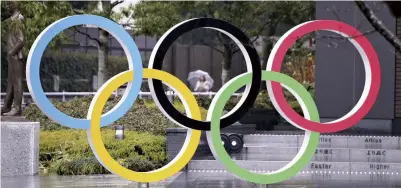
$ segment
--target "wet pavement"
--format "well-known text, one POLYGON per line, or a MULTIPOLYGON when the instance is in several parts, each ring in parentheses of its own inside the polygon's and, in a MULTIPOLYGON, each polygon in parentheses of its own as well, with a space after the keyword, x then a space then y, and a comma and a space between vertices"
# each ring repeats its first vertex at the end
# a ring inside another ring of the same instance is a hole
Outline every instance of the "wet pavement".
MULTIPOLYGON (((8 177, 1 177, 1 187, 4 188, 67 188, 90 187, 113 188, 139 188, 138 183, 126 180, 114 175, 101 175, 79 176, 30 176, 8 177)), ((163 188, 169 185, 179 174, 178 174, 164 181, 150 184, 152 188, 163 188)))
MULTIPOLYGON (((1 182, 1 187, 6 188, 64 188, 90 187, 113 188, 139 188, 138 183, 128 181, 113 175, 95 175, 93 176, 40 176, 2 177, 1 182)), ((300 173, 295 177, 279 184, 272 185, 268 185, 269 188, 302 188, 336 188, 341 187, 366 188, 401 187, 401 178, 391 178, 385 175, 362 175, 356 179, 351 179, 349 175, 341 175, 333 176, 318 174, 312 176, 300 173)), ((204 187, 221 188, 253 188, 266 187, 266 185, 259 185, 241 180, 227 172, 217 172, 188 171, 179 173, 172 177, 164 181, 149 184, 149 187, 154 188, 200 188, 204 187)))
MULTIPOLYGON (((314 174, 314 175, 303 173, 299 173, 297 176, 290 179, 279 184, 269 185, 267 187, 271 187, 276 188, 280 187, 287 188, 294 187, 301 188, 299 187, 308 188, 327 188, 350 187, 358 188, 401 187, 401 179, 399 176, 395 178, 390 175, 358 175, 359 178, 352 177, 351 175, 341 174, 334 175, 324 174, 314 174)), ((190 171, 188 172, 184 172, 167 187, 172 188, 212 187, 227 188, 235 187, 239 188, 249 188, 266 187, 265 185, 259 185, 241 180, 227 172, 216 172, 190 171)))
MULTIPOLYGON (((315 164, 324 164, 330 168, 314 165, 304 169, 294 177, 279 184, 269 185, 259 185, 242 180, 228 172, 214 158, 209 152, 202 151, 194 156, 192 161, 188 163, 186 170, 164 181, 148 184, 152 188, 201 188, 205 187, 218 188, 260 188, 264 187, 275 188, 371 188, 401 188, 401 161, 400 157, 401 149, 401 139, 390 137, 380 138, 376 137, 371 138, 351 136, 344 138, 336 136, 334 137, 323 137, 321 148, 316 151, 316 157, 311 161, 315 164), (380 140, 379 144, 373 143, 371 139, 380 140), (377 151, 383 154, 378 157, 377 151), (375 155, 371 157, 373 150, 375 155), (312 167, 319 166, 319 168, 312 167)), ((239 165, 244 165, 244 168, 259 173, 269 172, 282 167, 289 162, 280 160, 291 160, 296 154, 303 138, 299 136, 279 135, 268 136, 261 134, 255 134, 244 137, 247 145, 243 152, 231 155, 239 165)), ((114 175, 92 175, 88 176, 36 176, 14 177, 1 177, 1 188, 69 188, 88 187, 111 188, 141 188, 137 183, 126 180, 114 175)))

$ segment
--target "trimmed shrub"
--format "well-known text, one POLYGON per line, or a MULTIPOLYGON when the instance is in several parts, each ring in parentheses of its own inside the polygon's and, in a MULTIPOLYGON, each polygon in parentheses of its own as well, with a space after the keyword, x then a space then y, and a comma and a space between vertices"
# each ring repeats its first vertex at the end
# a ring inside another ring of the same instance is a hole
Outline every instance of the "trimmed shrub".
MULTIPOLYGON (((253 108, 272 109, 273 109, 273 105, 268 95, 267 91, 261 91, 258 95, 253 106, 253 108)), ((287 100, 292 107, 295 111, 302 115, 303 114, 299 104, 295 97, 288 91, 284 89, 284 94, 287 99, 287 100)), ((198 104, 205 109, 208 109, 212 100, 209 97, 205 96, 201 96, 197 97, 198 104)), ((239 101, 240 101, 241 97, 231 97, 229 101, 227 103, 225 107, 225 108, 230 109, 234 108, 239 101)), ((312 97, 314 97, 314 88, 313 84, 304 84, 305 88, 308 90, 312 97)))
MULTIPOLYGON (((90 147, 87 138, 86 130, 72 130, 45 131, 41 131, 40 136, 40 163, 43 172, 53 173, 61 175, 101 174, 108 173, 96 159, 90 147)), ((136 171, 151 171, 164 165, 168 162, 168 158, 166 152, 165 136, 155 136, 148 133, 140 133, 133 131, 125 131, 125 139, 121 141, 114 138, 115 135, 114 130, 102 129, 102 138, 105 147, 113 158, 119 162, 123 166, 136 171)))
MULTIPOLYGON (((162 114, 152 99, 137 99, 131 109, 122 117, 107 128, 113 128, 117 125, 123 125, 126 130, 132 130, 140 132, 147 132, 156 135, 165 135, 167 128, 178 126, 172 122, 162 114)), ((63 102, 52 101, 56 108, 70 116, 77 118, 86 118, 87 114, 92 98, 92 96, 87 96, 83 97, 76 97, 69 101, 63 102)), ((24 116, 31 121, 37 121, 41 123, 41 130, 55 130, 66 129, 68 127, 62 126, 48 118, 35 104, 30 104, 23 112, 24 116)), ((109 111, 121 99, 119 98, 111 97, 107 103, 103 112, 103 114, 109 111)), ((177 101, 173 104, 177 109, 183 113, 185 112, 184 107, 181 102, 177 101)), ((201 108, 202 118, 205 119, 207 112, 204 108, 201 108)))
POLYGON ((95 157, 89 157, 91 158, 87 158, 69 159, 62 159, 58 160, 51 164, 49 170, 45 169, 51 174, 64 175, 78 175, 99 174, 110 174, 110 172, 106 169, 99 163, 95 157))
POLYGON ((136 172, 147 172, 156 169, 160 168, 165 165, 163 164, 156 165, 150 161, 137 158, 131 158, 127 159, 122 162, 122 166, 123 166, 129 169, 135 169, 136 172))
MULTIPOLYGON (((52 163, 48 173, 52 174, 63 175, 79 175, 102 174, 111 174, 108 170, 101 165, 95 157, 91 157, 87 158, 81 158, 70 160, 66 160, 64 159, 56 161, 52 163)), ((134 157, 119 161, 121 162, 119 163, 124 167, 137 172, 146 172, 161 168, 154 164, 150 161, 134 157)))
MULTIPOLYGON (((66 102, 60 102, 53 100, 52 102, 56 108, 60 110, 70 116, 77 118, 86 118, 88 109, 90 105, 92 97, 88 96, 84 97, 79 97, 73 98, 73 99, 66 102)), ((30 105, 26 107, 23 111, 23 114, 28 120, 40 122, 41 128, 41 130, 54 130, 67 129, 67 127, 59 125, 59 124, 50 119, 34 104, 30 104, 30 105)))

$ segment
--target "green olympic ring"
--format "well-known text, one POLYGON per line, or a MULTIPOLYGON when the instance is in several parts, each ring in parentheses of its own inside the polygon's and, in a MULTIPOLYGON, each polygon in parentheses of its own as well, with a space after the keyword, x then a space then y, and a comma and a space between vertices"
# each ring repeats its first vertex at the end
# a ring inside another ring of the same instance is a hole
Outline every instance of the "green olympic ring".
MULTIPOLYGON (((245 85, 250 83, 252 80, 252 73, 244 73, 231 80, 222 87, 213 99, 209 109, 213 110, 208 111, 207 118, 211 123, 211 130, 206 133, 210 148, 215 158, 219 160, 226 168, 230 172, 244 180, 260 184, 270 184, 282 182, 294 176, 305 167, 312 158, 318 146, 320 133, 308 131, 306 131, 303 143, 297 155, 292 161, 282 168, 272 173, 260 174, 251 172, 237 165, 230 157, 227 153, 222 144, 220 136, 220 119, 225 105, 233 93, 245 85)), ((320 120, 318 111, 313 99, 303 86, 294 79, 286 75, 277 72, 263 71, 262 74, 262 80, 269 81, 279 82, 297 98, 307 119, 317 122, 321 121, 320 120)))

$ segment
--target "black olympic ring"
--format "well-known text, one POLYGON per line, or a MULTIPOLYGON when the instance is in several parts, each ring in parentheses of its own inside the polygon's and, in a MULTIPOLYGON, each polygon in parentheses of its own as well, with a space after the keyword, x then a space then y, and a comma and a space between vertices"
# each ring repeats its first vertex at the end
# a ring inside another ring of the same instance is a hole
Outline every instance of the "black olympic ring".
MULTIPOLYGON (((154 69, 162 70, 162 66, 165 55, 170 47, 174 42, 177 39, 183 34, 197 28, 212 28, 218 30, 227 32, 236 38, 244 47, 251 61, 252 75, 252 82, 250 86, 248 94, 243 101, 242 105, 238 106, 236 111, 233 112, 226 117, 221 119, 221 123, 220 124, 221 128, 227 127, 241 119, 253 105, 258 95, 261 82, 261 73, 262 73, 259 56, 251 41, 247 35, 238 28, 231 24, 225 21, 211 18, 196 18, 181 23, 175 26, 165 33, 156 45, 150 58, 149 68, 154 69)), ((163 108, 164 112, 178 123, 192 129, 209 131, 211 126, 209 122, 195 120, 186 116, 177 110, 170 102, 165 93, 162 85, 162 81, 154 79, 149 79, 149 87, 155 91, 155 99, 163 108)))

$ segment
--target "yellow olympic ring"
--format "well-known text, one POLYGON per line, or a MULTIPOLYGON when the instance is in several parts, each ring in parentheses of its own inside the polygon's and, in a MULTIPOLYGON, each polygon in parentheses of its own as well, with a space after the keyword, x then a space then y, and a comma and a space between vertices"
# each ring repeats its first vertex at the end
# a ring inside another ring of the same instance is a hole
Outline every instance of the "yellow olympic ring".
MULTIPOLYGON (((114 91, 124 84, 131 81, 133 77, 133 71, 125 71, 113 77, 102 86, 94 97, 90 106, 87 119, 91 119, 90 127, 88 130, 88 139, 91 147, 95 155, 105 168, 117 175, 129 180, 139 182, 153 182, 163 180, 173 175, 178 172, 190 161, 196 150, 199 144, 201 135, 201 131, 188 129, 187 137, 183 147, 178 155, 167 165, 160 169, 148 172, 136 172, 128 169, 122 166, 110 156, 105 147, 101 137, 100 124, 101 115, 105 104, 114 91)), ((177 78, 166 72, 153 69, 143 69, 143 78, 152 78, 160 80, 171 86, 182 95, 184 105, 186 108, 186 112, 191 117, 197 120, 201 120, 201 115, 199 107, 195 98, 186 85, 177 78), (187 105, 184 103, 188 102, 187 105)))

